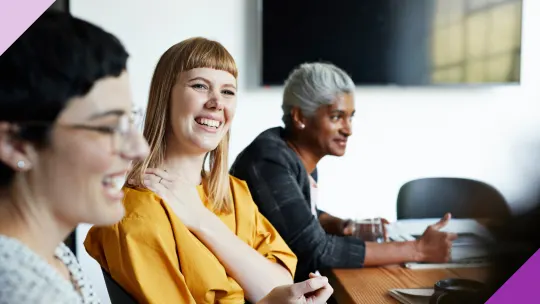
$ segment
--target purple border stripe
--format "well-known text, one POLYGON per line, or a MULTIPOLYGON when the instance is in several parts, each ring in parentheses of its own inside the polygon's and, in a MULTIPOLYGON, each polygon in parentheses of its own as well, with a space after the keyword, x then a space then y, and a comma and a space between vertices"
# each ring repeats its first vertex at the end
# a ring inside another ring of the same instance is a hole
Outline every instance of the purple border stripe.
POLYGON ((538 290, 540 279, 540 250, 538 250, 494 295, 485 304, 518 303, 529 303, 533 299, 538 297, 538 290))
POLYGON ((0 55, 4 53, 28 28, 40 16, 51 6, 54 0, 0 0, 0 55))

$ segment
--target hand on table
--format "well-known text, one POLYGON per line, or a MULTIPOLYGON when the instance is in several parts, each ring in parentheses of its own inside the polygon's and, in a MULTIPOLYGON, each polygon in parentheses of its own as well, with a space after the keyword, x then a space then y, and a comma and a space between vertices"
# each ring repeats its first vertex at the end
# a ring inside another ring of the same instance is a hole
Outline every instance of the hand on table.
POLYGON ((416 246, 419 256, 416 260, 423 262, 435 262, 441 263, 448 262, 451 258, 451 254, 452 242, 457 238, 457 234, 439 231, 447 225, 451 218, 451 214, 447 213, 440 221, 428 227, 424 232, 420 239, 416 240, 416 246))

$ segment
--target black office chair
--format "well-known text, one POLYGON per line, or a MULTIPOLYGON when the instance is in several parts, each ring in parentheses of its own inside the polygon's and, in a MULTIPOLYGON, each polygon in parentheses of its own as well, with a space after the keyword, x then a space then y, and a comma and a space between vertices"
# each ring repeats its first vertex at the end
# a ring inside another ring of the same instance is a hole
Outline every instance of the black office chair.
POLYGON ((505 199, 497 189, 483 182, 468 179, 458 178, 436 177, 438 178, 424 178, 410 181, 403 185, 399 191, 397 201, 397 219, 403 219, 438 218, 443 216, 447 212, 451 212, 454 218, 471 218, 497 220, 507 220, 510 216, 510 211, 505 199))
POLYGON ((137 302, 133 299, 131 295, 125 291, 123 287, 122 287, 103 269, 102 269, 108 293, 112 304, 137 304, 137 302))

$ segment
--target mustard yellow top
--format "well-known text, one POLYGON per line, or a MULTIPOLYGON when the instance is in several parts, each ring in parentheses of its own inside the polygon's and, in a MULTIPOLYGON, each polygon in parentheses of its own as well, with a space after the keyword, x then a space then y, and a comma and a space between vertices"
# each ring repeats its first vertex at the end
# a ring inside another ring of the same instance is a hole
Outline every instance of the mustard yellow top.
MULTIPOLYGON (((127 213, 120 223, 107 227, 94 227, 90 230, 84 243, 87 251, 104 269, 140 303, 178 304, 189 303, 244 303, 244 294, 242 289, 234 279, 228 276, 224 268, 211 251, 188 230, 167 204, 156 194, 146 189, 124 188, 124 204, 127 213)), ((297 259, 269 221, 260 213, 252 198, 245 182, 230 176, 231 191, 234 203, 234 211, 227 215, 219 215, 220 219, 242 240, 268 259, 282 265, 294 276, 297 259)), ((210 206, 203 188, 198 186, 199 194, 206 207, 210 206)), ((253 269, 254 276, 258 270, 253 269)))

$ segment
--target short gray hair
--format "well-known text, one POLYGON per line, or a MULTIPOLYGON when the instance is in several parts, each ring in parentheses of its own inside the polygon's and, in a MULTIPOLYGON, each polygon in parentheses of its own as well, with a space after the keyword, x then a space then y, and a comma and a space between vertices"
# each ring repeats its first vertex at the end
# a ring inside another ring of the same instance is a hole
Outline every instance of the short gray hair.
POLYGON ((355 85, 350 76, 344 71, 332 64, 315 62, 317 63, 305 63, 292 71, 285 83, 285 87, 283 95, 283 101, 282 105, 283 115, 282 119, 286 127, 290 127, 292 123, 291 110, 295 107, 299 107, 305 117, 312 117, 320 106, 331 104, 340 94, 350 94, 354 92, 355 85))

